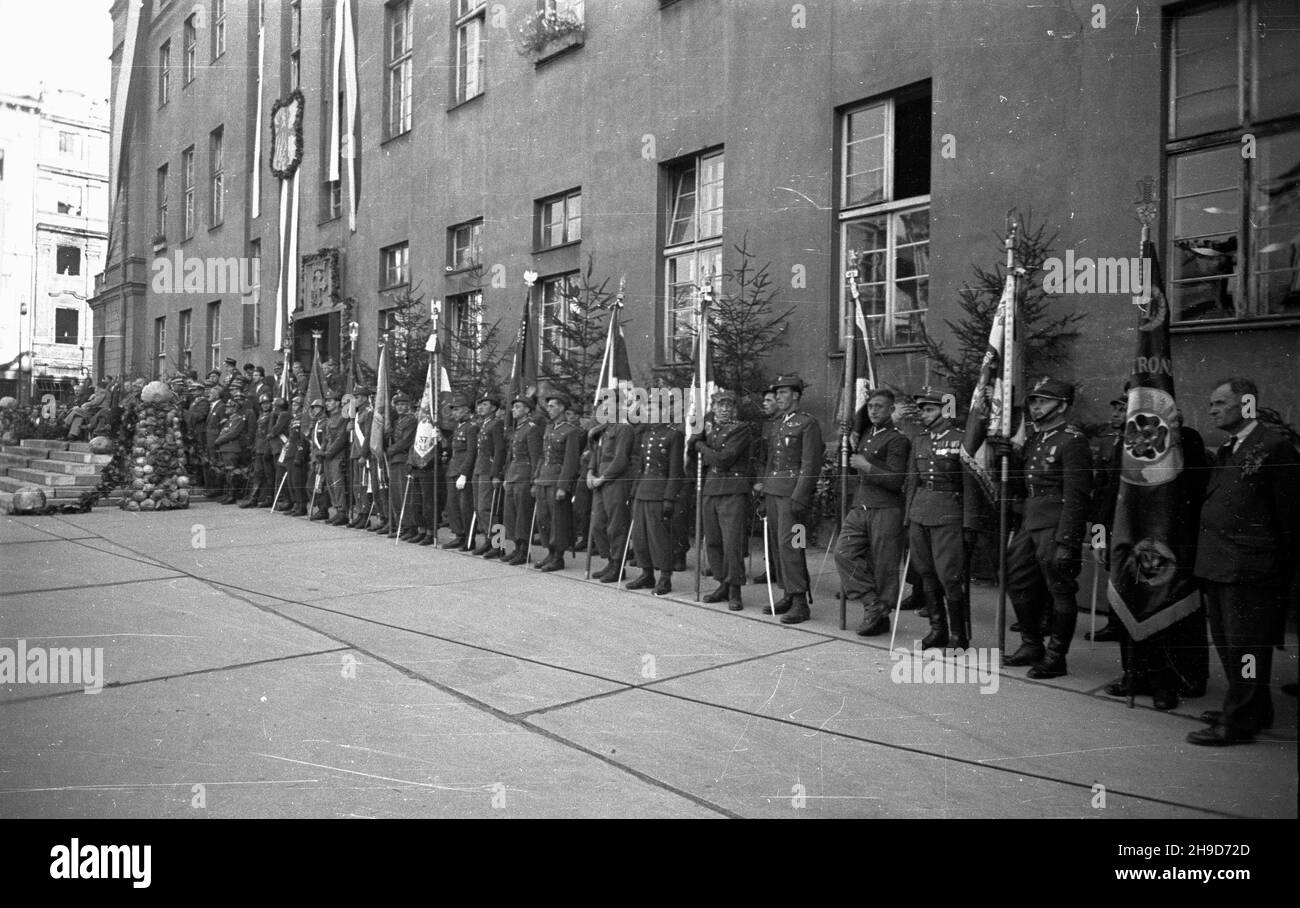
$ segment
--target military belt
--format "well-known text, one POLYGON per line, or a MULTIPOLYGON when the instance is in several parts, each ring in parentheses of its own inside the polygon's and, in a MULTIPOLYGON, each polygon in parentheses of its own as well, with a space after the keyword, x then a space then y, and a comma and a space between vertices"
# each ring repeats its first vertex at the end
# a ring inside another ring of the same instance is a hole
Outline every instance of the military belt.
POLYGON ((930 491, 941 492, 958 492, 962 491, 962 485, 931 480, 925 480, 920 483, 920 487, 924 488, 930 491))
POLYGON ((1062 485, 1041 485, 1029 484, 1027 488, 1029 498, 1048 497, 1059 497, 1062 493, 1062 485))

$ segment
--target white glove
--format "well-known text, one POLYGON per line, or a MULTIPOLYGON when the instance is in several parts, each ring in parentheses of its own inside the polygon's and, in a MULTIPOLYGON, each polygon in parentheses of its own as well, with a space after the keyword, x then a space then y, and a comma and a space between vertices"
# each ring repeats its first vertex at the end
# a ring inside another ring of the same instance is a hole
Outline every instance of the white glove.
POLYGON ((467 477, 464 475, 460 475, 456 481, 456 487, 458 490, 462 490, 466 487, 467 481, 467 477))

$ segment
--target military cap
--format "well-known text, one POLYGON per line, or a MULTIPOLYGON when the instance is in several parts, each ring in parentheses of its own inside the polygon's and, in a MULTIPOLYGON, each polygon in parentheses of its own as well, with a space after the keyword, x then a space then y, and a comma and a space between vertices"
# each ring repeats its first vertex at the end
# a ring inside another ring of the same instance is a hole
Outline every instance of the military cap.
POLYGON ((237 396, 242 398, 244 395, 244 389, 242 385, 232 385, 229 390, 230 396, 237 396))
POLYGON ((805 390, 806 386, 804 382, 797 372, 778 375, 767 390, 774 392, 782 388, 790 388, 801 393, 805 390))
POLYGON ((458 392, 452 394, 450 402, 450 407, 463 407, 468 408, 470 405, 469 401, 465 394, 458 392))
POLYGON ((288 405, 288 401, 282 397, 275 397, 272 402, 274 407, 278 409, 285 409, 288 405))
POLYGON ((502 406, 502 398, 500 394, 493 390, 488 390, 481 395, 478 402, 482 402, 486 401, 491 403, 498 407, 498 408, 502 406))
POLYGON ((1074 387, 1067 382, 1047 377, 1038 380, 1027 395, 1027 399, 1036 397, 1061 401, 1068 405, 1073 403, 1074 397, 1074 387))
POLYGON ((318 398, 312 400, 309 408, 324 408, 324 401, 318 398))
POLYGON ((237 360, 233 357, 226 357, 224 360, 224 364, 232 366, 237 366, 237 360))
POLYGON ((1124 383, 1122 393, 1118 396, 1110 401, 1111 405, 1121 404, 1126 405, 1127 403, 1127 395, 1132 386, 1131 380, 1126 380, 1124 383))
POLYGON ((243 366, 243 370, 250 371, 256 368, 254 364, 250 362, 246 362, 243 366))
POLYGON ((716 405, 723 403, 731 403, 733 406, 737 404, 737 395, 733 392, 729 390, 721 390, 714 395, 713 404, 716 405))
POLYGON ((371 388, 363 384, 357 384, 352 390, 353 396, 363 395, 368 396, 372 396, 374 392, 371 388))
POLYGON ((924 388, 914 399, 918 407, 927 405, 944 406, 944 398, 942 392, 932 388, 924 388))
POLYGON ((563 391, 553 388, 545 392, 544 399, 547 404, 553 400, 560 402, 562 406, 568 409, 570 405, 570 398, 563 391))
POLYGON ((392 404, 403 403, 411 403, 412 401, 411 397, 405 391, 399 390, 392 396, 392 404))
POLYGON ((269 403, 273 403, 273 397, 269 394, 264 393, 259 396, 259 404, 269 403))
POLYGON ((342 399, 338 392, 331 389, 326 391, 323 398, 327 401, 332 399, 337 401, 342 399))
POLYGON ((513 398, 512 403, 520 403, 524 405, 530 410, 534 409, 537 404, 536 398, 528 394, 519 394, 513 398))

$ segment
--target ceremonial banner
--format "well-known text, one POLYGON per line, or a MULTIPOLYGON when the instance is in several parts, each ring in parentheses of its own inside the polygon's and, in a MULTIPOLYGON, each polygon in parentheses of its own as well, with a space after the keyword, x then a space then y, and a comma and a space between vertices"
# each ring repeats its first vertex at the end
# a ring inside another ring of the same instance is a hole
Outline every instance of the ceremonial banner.
POLYGON ((427 368, 426 380, 419 407, 417 430, 412 445, 412 462, 416 467, 425 468, 434 456, 437 430, 434 412, 434 367, 432 361, 427 368))
POLYGON ((271 114, 272 146, 271 170, 281 181, 279 268, 276 301, 275 349, 281 349, 285 344, 290 321, 290 306, 297 296, 298 254, 298 173, 303 154, 302 121, 305 102, 302 93, 295 88, 287 98, 274 103, 271 114))
POLYGON ((536 272, 528 271, 525 275, 526 292, 523 312, 516 339, 509 382, 510 393, 514 396, 521 396, 529 393, 529 389, 535 388, 537 382, 536 363, 532 348, 531 333, 531 289, 537 276, 536 272))
POLYGON ((261 132, 263 108, 263 78, 265 46, 265 28, 259 14, 258 31, 258 54, 257 61, 254 142, 254 150, 250 177, 251 185, 251 218, 260 217, 260 171, 262 147, 261 142, 261 132))
MULTIPOLYGON (((709 312, 712 302, 712 280, 706 276, 706 283, 699 291, 697 330, 694 346, 692 382, 683 422, 683 430, 687 440, 703 432, 712 396, 717 389, 713 379, 712 358, 710 340, 709 312)), ((683 449, 684 462, 689 463, 691 446, 688 442, 683 449)))
POLYGON ((1144 227, 1143 257, 1151 263, 1151 282, 1134 301, 1139 307, 1136 348, 1130 380, 1123 444, 1121 479, 1110 546, 1112 571, 1107 599, 1135 642, 1142 640, 1194 612, 1200 603, 1191 571, 1194 540, 1188 540, 1189 521, 1180 519, 1184 459, 1179 436, 1169 338, 1169 309, 1153 243, 1146 236, 1144 227))
POLYGON ((619 399, 620 382, 630 382, 632 377, 631 368, 620 320, 620 315, 623 304, 625 280, 621 280, 619 290, 614 302, 610 318, 600 372, 597 379, 592 412, 598 422, 621 422, 626 403, 619 399))
POLYGON ((359 107, 354 13, 352 0, 336 0, 334 13, 335 33, 333 51, 333 73, 332 110, 328 156, 330 181, 340 181, 339 156, 348 160, 349 194, 349 230, 356 231, 356 215, 359 192, 359 151, 357 144, 359 107), (338 108, 340 93, 343 97, 342 117, 338 108))
POLYGON ((381 348, 378 360, 374 406, 369 442, 370 450, 381 463, 385 462, 385 435, 387 427, 391 420, 390 415, 391 404, 390 397, 390 387, 387 363, 387 352, 386 347, 381 348))
POLYGON ((997 495, 984 458, 978 455, 989 432, 1007 438, 1012 437, 1014 431, 1012 398, 1015 355, 1014 333, 1019 295, 1019 279, 1014 270, 1008 270, 1003 292, 994 316, 988 343, 971 401, 962 447, 962 460, 971 471, 990 500, 996 500, 997 495))

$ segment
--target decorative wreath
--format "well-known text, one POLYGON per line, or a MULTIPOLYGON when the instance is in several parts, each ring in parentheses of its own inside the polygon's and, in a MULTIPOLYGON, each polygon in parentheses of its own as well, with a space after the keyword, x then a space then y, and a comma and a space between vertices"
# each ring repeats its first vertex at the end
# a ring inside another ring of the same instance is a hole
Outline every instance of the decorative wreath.
POLYGON ((270 167, 276 177, 283 180, 292 177, 303 159, 303 115, 305 108, 305 100, 301 91, 295 88, 286 98, 278 100, 273 104, 271 112, 271 127, 272 145, 270 167))

